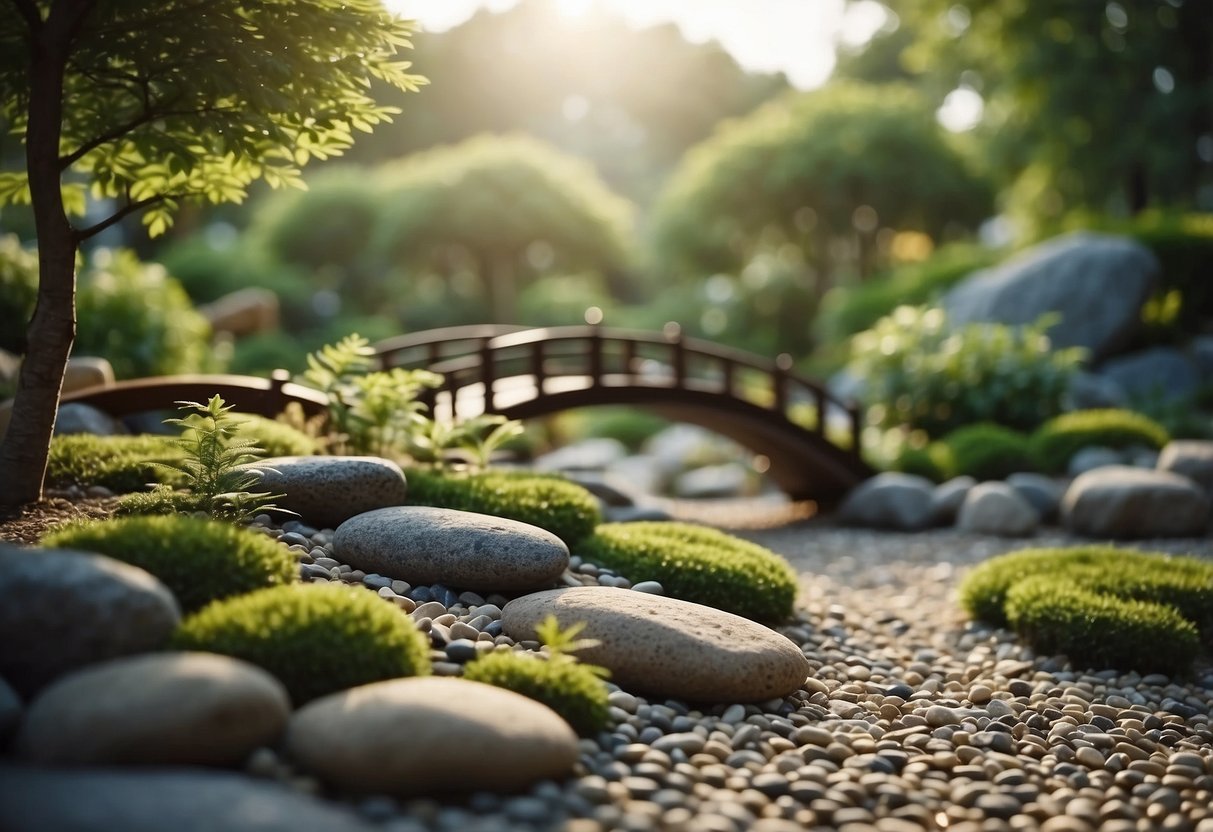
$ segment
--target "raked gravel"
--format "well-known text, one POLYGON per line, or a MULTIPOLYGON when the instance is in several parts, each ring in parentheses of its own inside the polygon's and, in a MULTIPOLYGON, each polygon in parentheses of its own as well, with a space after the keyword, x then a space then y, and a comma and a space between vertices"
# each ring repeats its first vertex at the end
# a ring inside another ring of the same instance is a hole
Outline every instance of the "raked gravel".
MULTIPOLYGON (((349 799, 386 832, 522 830, 687 830, 691 832, 790 832, 811 828, 901 830, 1177 830, 1213 832, 1213 672, 1207 656, 1186 679, 1071 667, 1062 657, 1036 656, 1009 632, 966 621, 956 602, 956 588, 965 569, 1010 549, 1077 542, 1055 531, 1012 541, 945 530, 907 534, 840 529, 817 520, 770 529, 738 532, 786 556, 802 577, 796 620, 778 629, 801 646, 814 669, 804 688, 786 699, 751 705, 700 706, 674 701, 652 701, 611 686, 612 729, 582 742, 576 776, 564 782, 543 782, 521 795, 474 794, 464 801, 349 799)), ((454 674, 481 649, 537 649, 534 643, 513 644, 499 629, 505 597, 410 585, 354 570, 333 557, 330 532, 287 523, 285 529, 267 528, 296 551, 305 578, 360 583, 411 614, 430 635, 437 674, 454 674)), ((249 771, 316 792, 318 785, 268 748, 259 750, 249 762, 249 771)), ((560 584, 628 586, 648 576, 620 576, 574 557, 560 584)), ((1135 542, 1134 547, 1213 557, 1213 538, 1135 542)))

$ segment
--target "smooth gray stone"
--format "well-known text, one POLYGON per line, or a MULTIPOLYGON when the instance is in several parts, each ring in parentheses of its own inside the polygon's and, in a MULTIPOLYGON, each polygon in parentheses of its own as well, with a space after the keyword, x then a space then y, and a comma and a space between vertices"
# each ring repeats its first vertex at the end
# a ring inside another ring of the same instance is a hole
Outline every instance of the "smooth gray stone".
POLYGON ((1192 480, 1174 473, 1123 466, 1110 466, 1091 471, 1073 480, 1062 501, 1062 518, 1066 527, 1075 533, 1097 538, 1170 537, 1201 536, 1208 530, 1211 509, 1209 496, 1192 480))
POLYGON ((798 646, 784 636, 760 624, 717 609, 685 601, 626 590, 601 587, 583 587, 543 591, 518 598, 507 604, 502 614, 503 631, 517 641, 535 638, 535 628, 550 614, 555 615, 563 628, 584 621, 582 637, 599 642, 578 652, 580 660, 610 669, 612 681, 627 690, 683 700, 717 702, 760 702, 786 696, 801 687, 812 668, 798 646))
POLYGON ((0 826, 7 832, 235 832, 372 832, 379 828, 365 823, 355 814, 281 786, 228 773, 189 769, 64 769, 0 766, 0 826))
POLYGON ((247 662, 211 653, 169 652, 113 659, 62 677, 42 691, 31 703, 15 743, 19 756, 36 763, 87 765, 124 764, 191 765, 238 765, 257 747, 275 742, 285 727, 291 709, 290 700, 281 683, 265 671, 247 662))
POLYGON ((583 440, 560 448, 554 451, 538 456, 533 463, 534 469, 542 471, 601 471, 627 456, 627 448, 617 439, 605 437, 598 437, 583 440))
POLYGON ((286 744, 292 758, 324 780, 348 791, 377 794, 416 795, 437 792, 516 791, 543 780, 568 775, 578 757, 577 736, 564 720, 547 706, 511 691, 463 679, 430 677, 396 679, 357 687, 313 701, 295 713, 289 725, 286 744))
POLYGON ((1029 472, 1017 472, 1008 476, 1005 482, 1035 509, 1042 519, 1049 519, 1056 516, 1065 489, 1063 485, 1053 478, 1040 474, 1029 472))
POLYGON ((1168 347, 1156 347, 1115 358, 1102 365, 1100 371, 1102 376, 1112 380, 1124 390, 1131 401, 1149 401, 1165 403, 1185 402, 1196 393, 1202 382, 1202 373, 1194 360, 1178 350, 1168 347))
POLYGON ((556 535, 532 525, 497 517, 450 509, 416 506, 402 506, 367 512, 342 523, 335 532, 334 547, 339 557, 354 567, 420 585, 437 583, 477 591, 520 591, 550 586, 569 564, 569 549, 556 535))
POLYGON ((985 482, 973 487, 966 496, 957 517, 956 528, 969 532, 1009 537, 1020 537, 1030 535, 1036 530, 1039 520, 1038 512, 1011 486, 1002 482, 985 482))
POLYGON ((403 504, 408 494, 404 472, 391 460, 371 456, 296 456, 267 458, 251 466, 264 470, 258 489, 284 495, 274 501, 278 507, 297 513, 302 521, 319 528, 335 528, 347 519, 371 510, 403 504))
POLYGON ((968 493, 977 483, 976 479, 967 475, 962 475, 951 479, 934 487, 931 496, 931 523, 937 525, 949 525, 953 523, 968 493))
POLYGON ((925 478, 903 473, 885 472, 871 478, 849 491, 838 511, 839 519, 845 523, 867 527, 906 530, 919 530, 929 526, 932 518, 934 485, 925 478))
POLYGON ((86 434, 101 436, 123 435, 129 433, 122 422, 97 408, 83 403, 68 402, 61 405, 56 418, 54 431, 55 435, 86 434))
POLYGON ((67 550, 31 549, 0 543, 0 633, 9 634, 0 653, 0 675, 25 699, 55 679, 68 672, 105 659, 157 650, 164 646, 181 619, 177 600, 159 580, 140 568, 100 555, 67 550))
POLYGON ((1169 443, 1164 447, 1157 461, 1157 468, 1187 477, 1195 482, 1207 492, 1213 493, 1213 441, 1201 440, 1177 440, 1169 443))
POLYGON ((1099 468, 1124 465, 1127 461, 1125 454, 1118 450, 1102 446, 1089 446, 1081 449, 1072 456, 1067 465, 1067 472, 1070 477, 1076 477, 1099 468))
POLYGON ((1077 232, 1060 236, 1033 247, 988 270, 977 272, 953 288, 942 301, 950 324, 958 326, 974 322, 991 321, 1014 325, 1031 324, 1047 313, 1059 313, 1061 321, 1050 328, 1049 335, 1055 347, 1085 347, 1091 360, 1098 361, 1121 350, 1141 327, 1141 309, 1151 295, 1160 272, 1160 263, 1148 248, 1129 238, 1089 232, 1077 232))

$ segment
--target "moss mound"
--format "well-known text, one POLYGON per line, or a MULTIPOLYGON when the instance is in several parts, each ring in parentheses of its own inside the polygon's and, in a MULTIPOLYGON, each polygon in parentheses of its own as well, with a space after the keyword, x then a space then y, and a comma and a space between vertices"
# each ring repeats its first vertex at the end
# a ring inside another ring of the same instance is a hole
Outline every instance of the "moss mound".
POLYGON ((570 546, 591 534, 602 518, 597 500, 585 489, 560 477, 520 472, 491 471, 473 474, 442 473, 424 469, 412 469, 406 472, 409 504, 456 509, 511 519, 537 526, 555 534, 570 546))
POLYGON ((1029 441, 1025 434, 993 423, 977 423, 950 432, 942 440, 948 451, 951 466, 949 476, 968 475, 980 480, 998 480, 1018 471, 1032 470, 1033 466, 1030 460, 1029 441))
POLYGON ((174 472, 154 466, 153 462, 174 462, 183 458, 183 453, 169 437, 137 435, 105 437, 81 434, 55 436, 51 444, 47 473, 47 485, 57 487, 101 485, 117 493, 141 491, 150 483, 175 483, 180 478, 174 472))
POLYGON ((463 678, 507 689, 543 703, 560 715, 581 736, 592 736, 605 728, 609 720, 608 692, 602 678, 589 667, 563 657, 557 660, 547 660, 515 651, 497 651, 480 656, 465 666, 463 678))
POLYGON ((405 676, 422 676, 430 674, 428 641, 405 614, 373 594, 356 588, 319 584, 298 584, 266 589, 211 604, 184 620, 173 637, 172 645, 178 649, 209 651, 239 658, 262 667, 283 682, 296 706, 327 694, 368 683, 405 676))
POLYGON ((888 466, 889 470, 920 476, 939 484, 950 478, 953 465, 950 448, 942 442, 933 442, 923 447, 914 447, 907 445, 901 448, 888 466))
POLYGON ((993 558, 970 572, 960 586, 961 603, 971 615, 996 625, 1016 628, 1041 651, 1066 653, 1076 662, 1140 669, 1179 670, 1192 661, 1199 643, 1194 634, 1202 633, 1206 641, 1213 639, 1213 564, 1193 558, 1129 551, 1106 546, 1024 550, 993 558), (1115 626, 1106 623, 1117 618, 1115 626))
POLYGON ((618 571, 633 581, 658 580, 670 596, 714 607, 760 621, 779 621, 791 615, 797 587, 795 573, 783 559, 763 547, 710 528, 675 522, 637 522, 600 525, 593 536, 581 542, 573 552, 585 560, 618 571))
POLYGON ((296 580, 298 567, 294 558, 284 546, 259 533, 224 522, 182 515, 120 518, 72 525, 43 537, 42 546, 78 549, 100 553, 142 568, 159 578, 176 596, 184 612, 193 612, 213 601, 264 588, 289 584, 296 580))
POLYGON ((1042 470, 1052 473, 1063 472, 1072 457, 1083 448, 1093 446, 1121 448, 1137 445, 1160 449, 1170 440, 1167 430, 1157 422, 1139 413, 1120 409, 1097 409, 1071 412, 1054 418, 1041 425, 1030 437, 1030 450, 1035 464, 1042 470))
POLYGON ((279 421, 254 414, 233 413, 232 418, 238 425, 238 434, 241 439, 254 441, 263 450, 266 457, 289 456, 307 456, 319 453, 320 447, 316 439, 289 425, 279 421))

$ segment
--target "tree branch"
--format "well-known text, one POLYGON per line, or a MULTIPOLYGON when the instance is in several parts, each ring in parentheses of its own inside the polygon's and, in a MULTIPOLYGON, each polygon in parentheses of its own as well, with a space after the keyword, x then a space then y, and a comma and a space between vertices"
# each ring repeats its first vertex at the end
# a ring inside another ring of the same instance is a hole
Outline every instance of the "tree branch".
POLYGON ((134 202, 128 203, 105 219, 91 226, 74 231, 77 241, 85 240, 112 226, 131 214, 162 201, 166 198, 166 194, 159 194, 134 202))

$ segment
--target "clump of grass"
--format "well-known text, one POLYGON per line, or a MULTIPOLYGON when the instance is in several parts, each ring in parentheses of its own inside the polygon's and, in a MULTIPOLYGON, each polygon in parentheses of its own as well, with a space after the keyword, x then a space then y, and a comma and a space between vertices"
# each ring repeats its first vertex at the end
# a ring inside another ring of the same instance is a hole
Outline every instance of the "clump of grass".
POLYGON ((296 706, 334 692, 368 683, 399 677, 428 675, 431 670, 428 640, 404 613, 370 593, 347 587, 318 584, 299 584, 269 588, 210 604, 183 621, 171 641, 176 649, 209 651, 243 659, 267 670, 284 684, 296 706))
POLYGON ((639 522, 600 525, 594 535, 582 541, 574 550, 583 560, 616 570, 633 581, 658 580, 669 596, 714 607, 760 621, 779 621, 791 616, 797 587, 795 573, 783 559, 763 547, 710 528, 675 522, 639 522))
POLYGON ((74 485, 84 487, 99 485, 118 493, 142 491, 151 483, 176 484, 182 482, 182 475, 160 465, 180 461, 184 453, 171 438, 158 436, 96 436, 84 434, 54 436, 51 443, 46 479, 48 486, 63 488, 74 485))
POLYGON ((1042 424, 1030 437, 1030 452, 1035 463, 1041 470, 1052 473, 1063 472, 1074 455, 1084 448, 1094 446, 1122 448, 1138 445, 1160 450, 1171 438, 1163 426, 1148 417, 1130 410, 1116 409, 1096 409, 1069 412, 1056 417, 1042 424))

